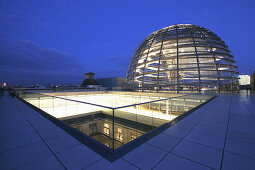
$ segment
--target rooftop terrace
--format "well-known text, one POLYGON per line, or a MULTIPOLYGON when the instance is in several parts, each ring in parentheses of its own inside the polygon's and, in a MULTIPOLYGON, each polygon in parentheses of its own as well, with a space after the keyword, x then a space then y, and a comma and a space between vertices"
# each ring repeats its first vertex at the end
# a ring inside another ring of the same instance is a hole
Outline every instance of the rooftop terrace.
POLYGON ((15 168, 20 169, 122 169, 221 169, 255 169, 255 95, 228 94, 223 94, 211 101, 177 123, 115 161, 110 162, 71 136, 34 110, 16 98, 10 97, 8 93, 0 93, 0 164, 2 169, 11 169, 15 168))

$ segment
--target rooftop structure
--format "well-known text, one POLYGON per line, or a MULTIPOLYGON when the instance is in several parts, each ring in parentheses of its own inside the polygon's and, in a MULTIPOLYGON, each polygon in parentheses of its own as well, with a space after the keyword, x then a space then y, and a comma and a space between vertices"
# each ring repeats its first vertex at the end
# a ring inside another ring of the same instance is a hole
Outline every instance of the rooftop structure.
POLYGON ((107 87, 109 91, 110 90, 122 90, 124 85, 126 82, 126 78, 116 77, 112 77, 114 78, 102 78, 96 79, 97 83, 101 85, 103 85, 103 87, 107 87))
POLYGON ((152 33, 139 43, 130 61, 127 73, 127 78, 131 89, 142 91, 157 91, 192 92, 212 91, 216 92, 238 90, 238 75, 236 63, 227 45, 216 34, 205 28, 199 26, 187 24, 180 24, 178 25, 173 25, 159 30, 152 33))
POLYGON ((81 86, 86 87, 88 85, 97 85, 97 83, 95 79, 94 80, 94 75, 96 74, 92 73, 86 73, 85 75, 85 79, 82 84, 81 86))
POLYGON ((91 72, 90 73, 86 73, 85 75, 85 79, 94 79, 94 76, 95 74, 91 72))
POLYGON ((251 75, 250 80, 251 90, 254 91, 255 91, 255 70, 254 73, 251 75))
POLYGON ((246 75, 239 75, 239 85, 250 85, 250 77, 252 76, 246 75))

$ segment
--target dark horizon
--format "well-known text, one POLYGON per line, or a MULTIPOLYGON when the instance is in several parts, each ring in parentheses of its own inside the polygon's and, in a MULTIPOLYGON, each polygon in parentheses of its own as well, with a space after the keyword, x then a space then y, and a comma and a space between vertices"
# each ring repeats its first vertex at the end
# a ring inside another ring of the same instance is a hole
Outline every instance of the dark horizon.
POLYGON ((95 78, 116 77, 125 77, 129 62, 136 47, 146 36, 155 31, 168 26, 178 24, 192 24, 201 26, 206 28, 217 34, 224 41, 231 51, 237 62, 238 70, 241 74, 247 74, 251 75, 255 69, 255 61, 253 50, 255 33, 254 12, 255 2, 251 1, 231 1, 231 3, 219 1, 207 2, 201 0, 197 1, 156 1, 130 1, 126 2, 112 1, 108 2, 104 1, 83 1, 79 0, 74 2, 54 0, 38 1, 26 0, 22 1, 14 0, 12 1, 0 1, 0 82, 7 82, 7 85, 14 84, 23 84, 27 85, 35 83, 44 84, 71 84, 81 84, 84 79, 85 72, 95 72, 95 78))

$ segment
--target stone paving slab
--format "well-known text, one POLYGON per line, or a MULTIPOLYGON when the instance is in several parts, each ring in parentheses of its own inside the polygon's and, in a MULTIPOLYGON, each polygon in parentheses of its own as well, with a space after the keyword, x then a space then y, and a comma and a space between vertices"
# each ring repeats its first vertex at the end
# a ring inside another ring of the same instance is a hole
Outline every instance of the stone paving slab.
POLYGON ((21 166, 26 164, 31 163, 38 160, 51 155, 51 153, 45 145, 41 142, 39 143, 38 143, 22 146, 24 147, 18 147, 15 149, 9 150, 0 154, 0 162, 1 168, 6 169, 10 169, 17 168, 21 166))
POLYGON ((220 167, 221 160, 222 154, 222 150, 221 150, 196 143, 189 141, 185 140, 181 140, 183 141, 178 145, 175 148, 172 152, 172 153, 176 154, 193 161, 207 166, 215 169, 219 169, 220 167))
POLYGON ((108 160, 101 158, 103 159, 101 159, 97 162, 83 169, 90 170, 98 170, 102 169, 107 170, 138 170, 138 168, 137 168, 126 161, 122 159, 119 159, 113 162, 109 162, 108 160))
POLYGON ((170 153, 161 161, 161 163, 157 165, 154 169, 159 170, 170 169, 187 170, 207 170, 212 169, 203 165, 187 159, 177 155, 170 153))
POLYGON ((81 169, 86 167, 102 158, 102 157, 86 146, 84 145, 79 145, 72 148, 67 149, 57 154, 57 156, 59 159, 67 169, 81 169))
POLYGON ((154 146, 150 145, 149 145, 145 143, 141 145, 135 149, 131 151, 122 157, 123 159, 139 168, 144 169, 150 169, 154 167, 167 153, 167 152, 154 146))
POLYGON ((245 157, 235 154, 230 153, 226 151, 224 154, 224 156, 222 166, 222 170, 254 170, 255 165, 255 161, 254 159, 250 159, 246 157, 245 157))
POLYGON ((51 156, 46 157, 25 165, 17 168, 17 170, 49 170, 53 169, 56 170, 63 170, 65 169, 55 157, 51 155, 51 156))
POLYGON ((176 137, 163 134, 158 134, 158 135, 154 137, 146 142, 147 143, 154 146, 164 150, 167 151, 173 150, 172 149, 174 146, 180 142, 181 138, 176 137))

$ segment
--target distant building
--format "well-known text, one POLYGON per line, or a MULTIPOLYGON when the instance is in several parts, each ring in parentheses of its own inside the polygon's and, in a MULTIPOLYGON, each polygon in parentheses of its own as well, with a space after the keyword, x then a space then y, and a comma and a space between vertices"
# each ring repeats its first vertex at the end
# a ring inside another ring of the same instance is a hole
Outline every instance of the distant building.
POLYGON ((116 77, 112 77, 114 78, 104 78, 96 79, 96 82, 101 85, 103 85, 103 87, 107 87, 108 90, 123 90, 123 87, 126 82, 127 82, 126 78, 116 77))
POLYGON ((85 75, 85 79, 82 84, 81 86, 83 87, 87 87, 89 85, 97 85, 97 83, 95 79, 94 80, 94 75, 96 74, 93 73, 86 73, 85 75))
POLYGON ((91 72, 90 73, 86 73, 85 75, 85 79, 94 79, 94 76, 95 74, 91 72))
POLYGON ((239 85, 250 85, 250 76, 248 75, 239 75, 239 79, 240 77, 239 81, 239 85))
POLYGON ((6 82, 3 82, 1 86, 3 87, 3 88, 7 86, 6 82))
POLYGON ((86 85, 87 89, 93 90, 97 90, 104 91, 108 88, 101 86, 103 85, 87 85, 87 87, 86 85))
POLYGON ((239 75, 239 85, 240 89, 250 89, 250 76, 248 75, 239 75))
POLYGON ((2 83, 1 84, 0 91, 2 91, 7 88, 7 84, 4 82, 2 83))
POLYGON ((251 90, 254 91, 255 91, 255 70, 254 72, 251 76, 250 78, 250 82, 251 90))
POLYGON ((94 79, 95 75, 96 74, 89 72, 91 73, 86 73, 85 75, 85 79, 82 84, 81 87, 86 87, 87 89, 94 90, 105 90, 108 88, 101 86, 103 85, 98 84, 96 80, 94 79))

